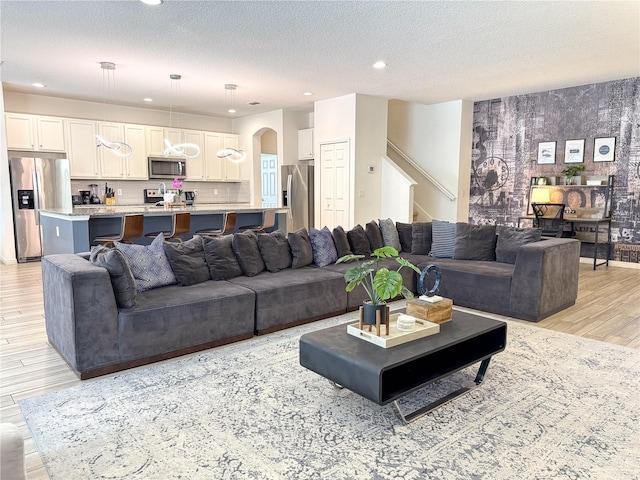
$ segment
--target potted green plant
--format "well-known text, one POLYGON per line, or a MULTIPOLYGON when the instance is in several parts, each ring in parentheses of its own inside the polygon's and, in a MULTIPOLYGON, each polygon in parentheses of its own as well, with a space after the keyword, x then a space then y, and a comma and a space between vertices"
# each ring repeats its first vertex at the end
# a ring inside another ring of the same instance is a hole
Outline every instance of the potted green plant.
POLYGON ((346 291, 350 292, 361 284, 365 290, 369 299, 363 303, 364 310, 363 315, 365 323, 372 325, 376 323, 376 310, 380 311, 381 325, 387 322, 386 300, 394 298, 401 294, 408 299, 413 298, 413 293, 404 286, 400 270, 405 267, 410 268, 420 275, 420 270, 406 259, 400 257, 398 252, 394 247, 386 246, 374 250, 371 254, 372 259, 364 261, 365 255, 347 255, 338 259, 336 263, 342 263, 356 260, 357 264, 345 272, 346 291), (385 267, 380 267, 380 263, 386 258, 395 258, 399 266, 397 270, 391 270, 385 267))
POLYGON ((567 181, 567 185, 568 185, 572 184, 572 180, 574 176, 575 176, 580 172, 584 171, 584 166, 585 165, 582 164, 578 165, 572 165, 567 167, 563 170, 560 172, 565 175, 566 175, 567 181))

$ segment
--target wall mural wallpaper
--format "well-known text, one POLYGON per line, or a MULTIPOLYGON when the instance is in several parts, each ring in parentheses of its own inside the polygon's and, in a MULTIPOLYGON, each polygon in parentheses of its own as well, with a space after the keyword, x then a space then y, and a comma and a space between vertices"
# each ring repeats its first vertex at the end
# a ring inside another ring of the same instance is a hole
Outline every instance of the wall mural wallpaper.
MULTIPOLYGON (((474 131, 469 222, 517 226, 519 216, 527 214, 532 177, 546 177, 550 183, 562 183, 565 169, 570 166, 585 166, 576 176, 593 181, 614 176, 613 192, 610 204, 612 222, 610 259, 628 262, 640 263, 640 77, 479 102, 474 104, 474 131)), ((606 187, 574 187, 569 185, 551 189, 553 202, 565 203, 570 211, 604 207, 606 187)), ((593 256, 594 244, 582 243, 581 256, 593 256)), ((594 233, 593 227, 576 227, 583 239, 594 233)), ((605 257, 601 247, 598 257, 605 257)))

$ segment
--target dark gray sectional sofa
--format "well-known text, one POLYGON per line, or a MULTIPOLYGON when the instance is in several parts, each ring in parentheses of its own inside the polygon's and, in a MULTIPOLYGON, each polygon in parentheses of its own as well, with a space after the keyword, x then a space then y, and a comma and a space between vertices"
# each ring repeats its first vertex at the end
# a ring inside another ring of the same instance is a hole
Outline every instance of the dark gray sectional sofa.
MULTIPOLYGON (((286 268, 276 272, 264 271, 252 276, 241 275, 225 280, 208 280, 188 286, 168 285, 137 293, 135 305, 129 308, 118 308, 110 273, 104 268, 90 263, 87 254, 60 254, 43 257, 42 264, 46 328, 50 342, 82 379, 93 377, 233 342, 357 309, 365 297, 362 287, 346 294, 343 275, 350 264, 309 265, 298 268, 286 268)), ((421 268, 431 264, 437 264, 443 271, 443 280, 439 294, 453 299, 454 304, 532 321, 538 321, 574 304, 577 294, 579 258, 579 240, 553 238, 526 244, 518 248, 515 263, 437 258, 401 251, 402 256, 421 268)), ((416 293, 418 288, 417 276, 409 269, 402 269, 405 285, 416 293)), ((389 259, 384 263, 398 268, 394 260, 389 259)))

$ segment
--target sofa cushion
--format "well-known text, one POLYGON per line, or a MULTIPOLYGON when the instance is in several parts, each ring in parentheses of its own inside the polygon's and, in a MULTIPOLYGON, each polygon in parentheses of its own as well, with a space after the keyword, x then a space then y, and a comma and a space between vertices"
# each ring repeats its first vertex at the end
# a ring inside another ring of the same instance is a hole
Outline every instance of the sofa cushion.
POLYGON ((282 230, 277 230, 270 233, 258 233, 258 246, 267 270, 271 272, 275 272, 290 267, 292 262, 292 255, 287 238, 282 230))
POLYGON ((497 241, 495 225, 473 225, 463 222, 456 223, 456 235, 453 258, 464 260, 482 260, 491 261, 495 260, 496 241, 497 241))
POLYGON ((311 242, 305 227, 294 232, 290 232, 287 237, 289 245, 291 249, 292 257, 292 268, 295 269, 309 265, 313 263, 313 254, 311 242))
POLYGON ((206 263, 209 269, 210 275, 213 280, 225 280, 239 276, 243 274, 243 272, 233 250, 232 245, 233 235, 225 235, 217 237, 202 237, 203 244, 206 263))
POLYGON ((201 236, 195 236, 194 238, 180 243, 168 242, 164 242, 164 249, 172 269, 180 286, 187 286, 203 282, 211 278, 208 266, 205 259, 204 248, 201 236))
POLYGON ((364 228, 360 225, 356 225, 355 227, 347 232, 347 236, 350 246, 352 252, 356 255, 361 255, 370 256, 371 252, 371 248, 367 237, 364 228))
POLYGON ((388 218, 389 219, 379 219, 379 225, 380 231, 382 235, 384 245, 394 247, 399 253, 402 249, 401 245, 398 232, 394 223, 392 219, 388 218))
POLYGON ((326 226, 319 230, 310 227, 309 235, 312 247, 313 259, 314 263, 318 266, 321 267, 337 262, 338 256, 332 234, 326 226))
POLYGON ((500 228, 496 248, 496 261, 515 265, 518 252, 521 246, 529 243, 536 242, 541 240, 541 230, 534 228, 525 229, 509 228, 500 228))
POLYGON ((411 225, 411 246, 409 252, 413 254, 423 255, 427 255, 430 253, 432 246, 432 222, 416 222, 411 225))
POLYGON ((365 225, 365 231, 370 247, 372 251, 384 246, 384 243, 380 228, 376 222, 373 220, 365 225))
POLYGON ((401 249, 401 251, 411 253, 412 249, 412 224, 408 223, 396 222, 396 229, 398 233, 401 249))
POLYGON ((259 250, 258 243, 257 234, 251 230, 240 233, 233 234, 232 247, 239 264, 245 276, 254 276, 266 269, 265 265, 259 250))
POLYGON ((439 258, 453 258, 456 238, 456 224, 445 221, 433 220, 432 225, 432 242, 430 254, 428 255, 439 258))
POLYGON ((130 308, 134 306, 136 302, 136 293, 137 295, 135 280, 127 261, 123 253, 116 249, 107 248, 101 245, 92 247, 89 259, 92 264, 105 268, 109 272, 110 278, 114 293, 117 306, 121 308, 130 308))
POLYGON ((339 258, 353 253, 350 246, 346 233, 341 226, 336 226, 333 230, 332 234, 336 248, 337 254, 339 258))
POLYGON ((135 279, 136 290, 140 292, 163 286, 174 284, 176 283, 176 279, 166 255, 163 247, 164 241, 164 236, 161 231, 149 246, 115 242, 115 248, 122 252, 127 259, 129 265, 132 273, 135 279))

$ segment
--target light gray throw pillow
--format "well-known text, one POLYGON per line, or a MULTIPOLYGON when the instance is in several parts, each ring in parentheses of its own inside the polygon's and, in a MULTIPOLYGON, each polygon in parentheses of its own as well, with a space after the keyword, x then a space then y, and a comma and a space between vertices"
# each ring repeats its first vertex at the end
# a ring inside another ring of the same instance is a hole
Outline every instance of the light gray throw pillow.
POLYGON ((115 242, 115 248, 122 252, 127 259, 133 275, 135 279, 136 289, 139 292, 176 283, 176 279, 163 247, 164 243, 164 236, 162 232, 148 246, 115 242))

